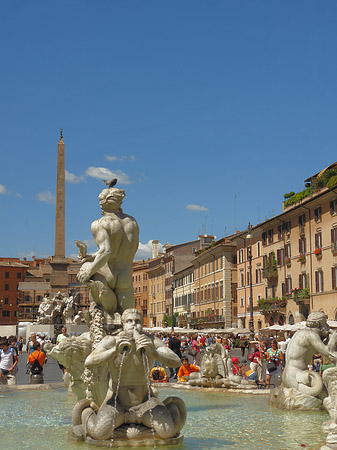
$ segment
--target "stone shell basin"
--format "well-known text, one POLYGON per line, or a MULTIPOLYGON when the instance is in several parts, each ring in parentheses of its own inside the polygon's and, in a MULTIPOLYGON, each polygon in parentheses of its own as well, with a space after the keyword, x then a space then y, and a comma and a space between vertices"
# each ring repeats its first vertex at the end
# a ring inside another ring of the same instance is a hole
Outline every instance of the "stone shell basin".
MULTIPOLYGON (((184 443, 160 448, 188 450, 235 450, 239 449, 260 450, 294 450, 305 446, 309 449, 318 448, 325 442, 326 436, 322 430, 322 423, 329 419, 325 411, 286 411, 275 409, 269 406, 268 395, 260 390, 253 393, 233 393, 223 389, 205 388, 176 389, 171 385, 159 386, 159 397, 163 399, 171 395, 178 396, 185 401, 188 411, 187 421, 182 431, 184 443)), ((86 444, 80 443, 68 442, 68 430, 71 423, 71 415, 75 399, 66 395, 66 389, 54 389, 52 390, 9 390, 0 393, 1 415, 0 427, 1 439, 1 448, 5 449, 74 450, 89 448, 86 444)))

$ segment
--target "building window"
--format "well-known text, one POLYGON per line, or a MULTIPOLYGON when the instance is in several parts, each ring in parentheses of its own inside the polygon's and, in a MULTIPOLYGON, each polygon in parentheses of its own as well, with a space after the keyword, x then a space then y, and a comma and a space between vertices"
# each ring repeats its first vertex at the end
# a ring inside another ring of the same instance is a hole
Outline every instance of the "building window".
POLYGON ((284 231, 284 225, 279 225, 278 228, 278 240, 279 240, 283 239, 284 231))
POLYGON ((22 275, 22 274, 18 272, 17 275, 17 279, 21 279, 22 275))
POLYGON ((307 286, 307 278, 306 273, 303 273, 299 274, 299 288, 301 289, 305 289, 307 286))
POLYGON ((256 244, 257 253, 257 257, 260 257, 261 255, 261 241, 258 241, 256 244))
POLYGON ((284 229, 287 234, 289 235, 291 230, 291 221, 287 221, 284 225, 284 229))
POLYGON ((262 245, 265 246, 267 245, 267 232, 263 232, 262 235, 262 245))
POLYGON ((321 206, 320 206, 314 209, 314 220, 317 222, 321 221, 321 206))
POLYGON ((337 210, 337 199, 336 199, 330 202, 330 214, 332 215, 336 214, 337 210))
POLYGON ((243 263, 243 258, 244 252, 243 254, 243 249, 240 249, 239 252, 239 263, 243 263))
POLYGON ((323 271, 321 270, 319 270, 315 272, 316 291, 317 292, 323 292, 324 288, 323 277, 323 271))
POLYGON ((287 258, 291 258, 291 246, 290 244, 286 244, 285 247, 285 257, 287 258))
POLYGON ((299 252, 301 255, 306 253, 306 241, 305 237, 301 237, 299 240, 299 252))
POLYGON ((3 310, 2 313, 2 317, 10 317, 10 311, 3 310))
POLYGON ((332 248, 333 250, 337 250, 337 228, 333 228, 332 230, 331 228, 331 242, 332 248))
POLYGON ((244 299, 242 298, 240 298, 240 307, 243 307, 244 305, 244 299))
POLYGON ((317 232, 315 235, 315 249, 319 249, 322 248, 322 236, 321 232, 317 232))
POLYGON ((299 226, 304 226, 305 224, 305 214, 303 214, 298 217, 298 222, 299 226))
POLYGON ((242 271, 240 271, 240 286, 243 287, 244 285, 244 272, 242 271))
POLYGON ((291 277, 287 277, 285 280, 285 284, 286 294, 291 294, 292 284, 292 282, 291 277))
POLYGON ((9 272, 5 272, 5 278, 9 278, 9 272))
POLYGON ((268 230, 268 242, 269 244, 273 243, 273 229, 269 229, 271 230, 268 230))
POLYGON ((5 284, 5 290, 9 290, 9 285, 7 284, 5 284))
POLYGON ((257 268, 256 271, 256 284, 261 283, 261 268, 257 268))
POLYGON ((337 266, 333 266, 335 267, 332 267, 332 289, 337 289, 337 266))
POLYGON ((8 299, 9 298, 5 298, 4 301, 4 302, 7 306, 9 301, 8 299))
POLYGON ((279 265, 283 265, 284 263, 284 254, 285 250, 283 247, 282 249, 278 249, 277 252, 277 264, 279 265))

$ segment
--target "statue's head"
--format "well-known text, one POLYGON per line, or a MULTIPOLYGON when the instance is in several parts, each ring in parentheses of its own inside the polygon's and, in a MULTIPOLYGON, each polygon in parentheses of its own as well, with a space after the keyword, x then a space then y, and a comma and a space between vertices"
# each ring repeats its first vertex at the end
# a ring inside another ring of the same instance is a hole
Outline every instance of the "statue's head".
POLYGON ((109 188, 104 190, 98 195, 100 205, 102 210, 108 212, 122 211, 121 206, 124 198, 126 194, 124 190, 116 188, 109 188))
POLYGON ((314 328, 319 329, 320 333, 324 334, 329 333, 330 329, 326 322, 328 317, 323 311, 318 311, 310 313, 306 321, 306 326, 309 328, 314 328))
POLYGON ((136 329, 139 333, 142 333, 143 329, 143 316, 141 311, 137 309, 133 308, 129 308, 124 311, 121 318, 122 322, 123 329, 124 331, 128 331, 136 329))

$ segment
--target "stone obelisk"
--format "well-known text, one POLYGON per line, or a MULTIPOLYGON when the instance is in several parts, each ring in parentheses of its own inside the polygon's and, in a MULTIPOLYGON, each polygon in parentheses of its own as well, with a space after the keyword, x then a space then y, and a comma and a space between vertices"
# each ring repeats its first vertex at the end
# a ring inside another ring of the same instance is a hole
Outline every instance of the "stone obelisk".
POLYGON ((63 140, 62 129, 60 131, 60 138, 58 143, 57 162, 57 176, 56 199, 55 239, 55 253, 51 260, 52 272, 50 282, 52 292, 56 292, 60 291, 68 294, 68 273, 67 269, 69 264, 65 257, 65 145, 63 140))

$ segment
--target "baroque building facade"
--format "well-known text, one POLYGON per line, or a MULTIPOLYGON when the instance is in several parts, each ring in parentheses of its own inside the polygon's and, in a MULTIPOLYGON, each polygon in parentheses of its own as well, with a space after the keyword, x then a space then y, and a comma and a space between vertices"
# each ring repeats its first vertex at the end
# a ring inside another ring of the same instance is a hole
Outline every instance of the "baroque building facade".
POLYGON ((148 308, 148 289, 149 285, 148 278, 148 261, 141 260, 143 261, 134 261, 133 266, 133 283, 135 299, 135 304, 136 308, 142 311, 144 324, 145 328, 149 326, 148 308))
POLYGON ((248 248, 252 250, 252 283, 254 318, 254 329, 274 324, 295 323, 305 320, 311 311, 324 310, 330 320, 337 320, 337 189, 324 187, 292 204, 283 206, 283 212, 275 217, 253 227, 251 231, 251 239, 247 239, 248 230, 233 237, 237 243, 238 273, 238 312, 239 326, 248 326, 250 311, 249 303, 250 289, 248 248))

